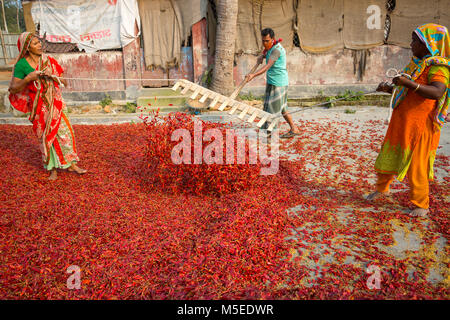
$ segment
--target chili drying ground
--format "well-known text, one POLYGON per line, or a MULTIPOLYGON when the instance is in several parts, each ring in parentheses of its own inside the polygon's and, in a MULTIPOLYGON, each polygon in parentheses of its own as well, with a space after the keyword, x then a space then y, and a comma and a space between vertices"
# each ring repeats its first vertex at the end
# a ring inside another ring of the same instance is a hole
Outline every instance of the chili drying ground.
POLYGON ((373 163, 386 128, 380 120, 355 121, 322 119, 305 120, 299 122, 303 134, 282 144, 282 158, 278 175, 258 179, 243 190, 220 195, 171 193, 148 184, 142 164, 146 161, 147 134, 143 124, 74 126, 83 167, 89 168, 89 174, 81 176, 62 171, 55 183, 48 183, 37 145, 30 126, 0 125, 1 204, 0 229, 1 299, 112 299, 273 299, 326 298, 411 299, 420 298, 445 299, 449 297, 449 255, 448 236, 449 156, 438 151, 436 166, 439 178, 431 184, 431 218, 414 219, 405 214, 408 197, 407 185, 397 182, 393 184, 394 197, 371 204, 361 198, 369 192, 374 181, 373 163), (77 264, 81 269, 81 290, 67 290, 67 267, 77 264), (367 287, 369 265, 380 267, 382 288, 372 290, 367 287))

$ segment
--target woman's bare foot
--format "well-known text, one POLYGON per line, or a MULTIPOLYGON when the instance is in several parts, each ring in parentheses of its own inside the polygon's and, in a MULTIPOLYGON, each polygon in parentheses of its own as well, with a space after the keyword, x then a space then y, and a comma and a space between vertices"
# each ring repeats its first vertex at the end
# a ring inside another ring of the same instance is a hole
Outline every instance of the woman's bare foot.
POLYGON ((83 169, 79 167, 74 163, 68 168, 68 171, 73 172, 77 172, 75 173, 82 175, 80 174, 84 174, 88 171, 85 169, 83 169))
POLYGON ((411 210, 410 215, 414 217, 425 217, 429 213, 429 209, 427 209, 416 207, 415 209, 411 210))
POLYGON ((390 195, 390 192, 380 192, 376 191, 372 193, 367 196, 366 199, 368 201, 372 201, 381 197, 382 196, 386 196, 390 195))
POLYGON ((51 173, 48 179, 48 180, 53 181, 55 181, 57 178, 57 171, 58 170, 55 169, 51 170, 51 173))

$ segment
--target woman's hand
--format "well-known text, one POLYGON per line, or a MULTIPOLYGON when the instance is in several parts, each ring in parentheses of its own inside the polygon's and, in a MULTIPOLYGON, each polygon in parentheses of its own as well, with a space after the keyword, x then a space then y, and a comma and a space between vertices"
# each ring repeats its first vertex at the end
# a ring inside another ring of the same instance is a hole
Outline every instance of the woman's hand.
POLYGON ((392 81, 395 85, 400 86, 405 86, 409 83, 412 82, 405 77, 403 76, 399 76, 394 78, 393 79, 392 81))
POLYGON ((25 80, 28 82, 35 81, 39 78, 40 74, 40 72, 38 71, 34 71, 30 73, 25 77, 25 80))
POLYGON ((389 93, 393 93, 392 92, 393 87, 386 82, 384 81, 380 83, 377 88, 376 91, 389 93))
POLYGON ((49 68, 45 69, 45 70, 43 74, 46 76, 51 77, 53 74, 51 69, 49 68))

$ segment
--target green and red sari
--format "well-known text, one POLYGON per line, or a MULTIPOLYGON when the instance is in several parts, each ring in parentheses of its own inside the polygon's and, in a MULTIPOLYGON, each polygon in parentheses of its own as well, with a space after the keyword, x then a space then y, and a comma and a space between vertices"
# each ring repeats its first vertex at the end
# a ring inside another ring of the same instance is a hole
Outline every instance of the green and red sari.
MULTIPOLYGON (((40 148, 44 162, 44 166, 47 170, 51 170, 55 168, 66 169, 79 160, 76 149, 74 133, 69 121, 65 113, 66 106, 61 94, 61 90, 58 82, 47 78, 39 77, 37 81, 30 82, 24 90, 18 93, 9 95, 9 99, 13 107, 19 111, 30 114, 29 120, 33 123, 33 130, 38 138, 40 148)), ((23 32, 19 38, 18 43, 19 54, 13 72, 13 76, 22 79, 32 71, 40 71, 51 70, 54 75, 59 76, 63 73, 63 69, 53 57, 44 54, 40 57, 38 65, 35 70, 30 66, 25 58, 30 43, 34 35, 28 32, 23 32)))

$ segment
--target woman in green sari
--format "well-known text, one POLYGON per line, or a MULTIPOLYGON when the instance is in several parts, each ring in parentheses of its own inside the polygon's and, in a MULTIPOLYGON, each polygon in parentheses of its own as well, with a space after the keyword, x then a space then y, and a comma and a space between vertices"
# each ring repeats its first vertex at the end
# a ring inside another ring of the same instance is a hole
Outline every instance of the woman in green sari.
POLYGON ((41 43, 35 35, 29 32, 23 32, 19 38, 18 43, 19 55, 15 64, 9 89, 10 93, 9 100, 14 108, 25 113, 30 113, 30 120, 33 125, 33 130, 37 136, 44 163, 44 168, 51 172, 49 179, 54 181, 57 177, 57 169, 65 169, 82 175, 87 172, 76 165, 79 160, 77 152, 73 129, 65 112, 66 106, 61 96, 60 83, 66 84, 64 79, 59 79, 63 73, 63 69, 55 59, 42 53, 41 43))

